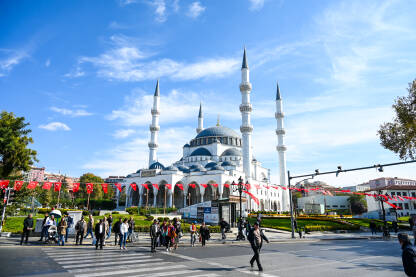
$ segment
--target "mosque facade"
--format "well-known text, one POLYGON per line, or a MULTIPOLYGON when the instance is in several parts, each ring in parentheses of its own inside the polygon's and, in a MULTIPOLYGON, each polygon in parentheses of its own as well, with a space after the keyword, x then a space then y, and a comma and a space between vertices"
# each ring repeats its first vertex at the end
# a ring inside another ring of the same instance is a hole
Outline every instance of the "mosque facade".
MULTIPOLYGON (((242 101, 239 107, 242 118, 242 123, 239 132, 219 124, 204 129, 202 104, 200 105, 198 117, 198 125, 196 129, 196 136, 183 146, 183 155, 179 160, 170 165, 166 166, 159 162, 157 157, 159 125, 160 106, 160 97, 159 80, 157 83, 154 95, 153 106, 151 110, 152 120, 150 127, 149 158, 149 167, 127 176, 123 182, 127 196, 126 206, 153 207, 171 207, 182 208, 210 200, 225 199, 239 195, 232 183, 238 184, 240 176, 244 183, 249 185, 251 196, 247 194, 243 195, 246 209, 254 211, 263 210, 280 212, 289 210, 289 200, 288 190, 276 189, 271 189, 270 170, 262 166, 261 162, 255 159, 252 152, 252 131, 251 118, 252 106, 250 102, 250 96, 252 88, 249 78, 249 70, 245 48, 242 62, 240 90, 242 101), (130 184, 137 184, 136 191, 130 184)), ((278 140, 277 150, 279 159, 280 186, 285 186, 286 180, 286 169, 284 137, 282 102, 280 95, 279 87, 277 85, 276 104, 276 115, 277 127, 276 132, 278 140)))

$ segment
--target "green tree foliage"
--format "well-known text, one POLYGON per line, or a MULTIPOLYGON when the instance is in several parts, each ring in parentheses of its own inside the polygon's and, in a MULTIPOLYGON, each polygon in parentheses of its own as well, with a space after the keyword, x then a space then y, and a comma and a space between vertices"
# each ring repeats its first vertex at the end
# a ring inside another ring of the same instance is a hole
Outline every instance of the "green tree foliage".
POLYGON ((14 114, 3 111, 0 115, 0 178, 9 178, 12 174, 17 174, 22 171, 28 171, 36 160, 37 151, 28 148, 28 145, 34 141, 28 135, 32 130, 25 128, 30 124, 25 122, 25 117, 16 117, 14 114))
POLYGON ((411 84, 409 82, 408 95, 403 97, 398 97, 393 105, 394 110, 396 115, 392 122, 384 123, 380 128, 378 132, 382 146, 398 154, 401 159, 416 159, 416 78, 411 84))
POLYGON ((361 214, 367 212, 367 203, 364 195, 354 195, 356 194, 352 195, 348 198, 349 205, 350 203, 351 210, 353 214, 361 214))
POLYGON ((94 199, 98 200, 99 199, 103 199, 103 193, 101 184, 104 182, 102 178, 91 173, 84 173, 80 178, 80 183, 81 183, 79 191, 75 194, 77 198, 83 198, 87 200, 88 196, 85 183, 93 183, 94 185, 93 191, 90 196, 90 199, 94 199))

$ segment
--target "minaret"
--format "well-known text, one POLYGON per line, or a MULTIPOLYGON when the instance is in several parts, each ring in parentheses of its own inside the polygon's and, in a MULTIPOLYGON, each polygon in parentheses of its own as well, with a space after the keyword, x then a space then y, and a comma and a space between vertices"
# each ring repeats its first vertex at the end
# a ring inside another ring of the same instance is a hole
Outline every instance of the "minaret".
MULTIPOLYGON (((286 159, 285 155, 286 147, 284 144, 284 137, 285 133, 283 121, 284 116, 283 111, 282 101, 279 86, 277 82, 276 101, 276 112, 275 116, 277 123, 277 127, 276 131, 278 142, 277 148, 279 160, 279 164, 280 186, 284 186, 287 187, 286 168, 286 159)), ((289 211, 289 194, 288 190, 282 190, 282 211, 289 211)))
POLYGON ((242 79, 240 86, 240 90, 242 98, 242 103, 240 106, 240 110, 242 117, 242 124, 240 130, 242 134, 243 158, 243 170, 248 180, 251 176, 251 165, 252 157, 251 138, 251 134, 253 129, 250 118, 251 116, 252 106, 250 103, 250 94, 252 89, 252 85, 249 81, 249 70, 247 62, 246 54, 246 50, 244 47, 244 53, 241 71, 241 75, 242 79))
POLYGON ((198 128, 196 130, 197 134, 201 132, 203 129, 203 120, 202 107, 202 103, 200 103, 199 113, 198 118, 198 128))
POLYGON ((148 142, 149 150, 149 166, 150 166, 157 161, 157 153, 158 143, 157 145, 158 137, 158 133, 160 129, 159 123, 159 119, 160 111, 159 113, 160 100, 159 85, 159 81, 158 79, 156 86, 153 102, 153 107, 151 111, 152 117, 152 123, 150 126, 151 138, 149 144, 148 142))

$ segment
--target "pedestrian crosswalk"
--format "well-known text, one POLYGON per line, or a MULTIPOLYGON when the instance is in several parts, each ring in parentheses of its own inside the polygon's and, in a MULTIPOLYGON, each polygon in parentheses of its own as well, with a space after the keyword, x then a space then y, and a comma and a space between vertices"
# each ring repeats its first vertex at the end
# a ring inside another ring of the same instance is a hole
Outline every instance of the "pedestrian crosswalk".
POLYGON ((191 269, 184 263, 165 261, 163 255, 160 257, 152 255, 148 253, 142 253, 134 251, 124 251, 113 249, 96 250, 93 248, 54 248, 49 247, 41 249, 46 255, 59 265, 66 271, 76 277, 124 276, 138 276, 143 277, 166 276, 182 276, 205 277, 217 277, 222 275, 215 273, 207 273, 200 269, 191 269))

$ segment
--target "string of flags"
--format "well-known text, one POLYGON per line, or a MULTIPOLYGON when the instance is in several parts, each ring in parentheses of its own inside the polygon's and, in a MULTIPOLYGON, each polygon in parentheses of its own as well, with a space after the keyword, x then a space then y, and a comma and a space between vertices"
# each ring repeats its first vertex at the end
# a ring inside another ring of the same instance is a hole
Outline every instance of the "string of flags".
MULTIPOLYGON (((357 192, 353 192, 349 190, 335 190, 334 193, 346 193, 359 195, 363 195, 376 198, 380 198, 387 204, 396 209, 400 209, 401 208, 388 201, 395 201, 416 200, 416 197, 404 196, 392 196, 373 193, 357 192)), ((276 185, 267 185, 253 184, 254 188, 257 189, 266 188, 264 189, 289 190, 303 192, 315 191, 324 195, 334 196, 332 192, 319 187, 311 188, 302 188, 288 187, 276 185)), ((43 182, 31 181, 27 183, 27 189, 34 189, 39 186, 46 190, 50 190, 53 186, 54 192, 59 192, 62 187, 62 182, 43 182)), ((94 191, 94 184, 100 185, 104 193, 108 193, 108 183, 85 183, 87 193, 90 194, 94 191)), ((249 191, 252 189, 252 185, 248 183, 243 185, 243 190, 241 191, 249 196, 259 205, 259 200, 249 191)), ((12 188, 17 191, 21 190, 25 182, 21 180, 15 180, 12 188)), ((0 189, 7 189, 14 181, 7 180, 0 180, 0 189)), ((159 184, 151 184, 145 183, 140 185, 145 189, 149 191, 153 186, 156 190, 160 190, 159 184)), ((174 185, 170 184, 165 184, 165 187, 170 191, 173 187, 177 187, 184 192, 184 186, 180 182, 174 185)), ((75 193, 79 191, 81 183, 72 183, 72 191, 75 193)), ((210 186, 218 189, 219 184, 199 184, 201 187, 206 188, 210 186)), ((121 192, 123 186, 119 183, 112 184, 121 192)), ((138 186, 136 183, 131 183, 130 185, 133 190, 137 192, 138 186)), ((190 182, 189 187, 195 189, 198 185, 190 182)), ((223 187, 230 188, 231 184, 225 183, 223 187)))

